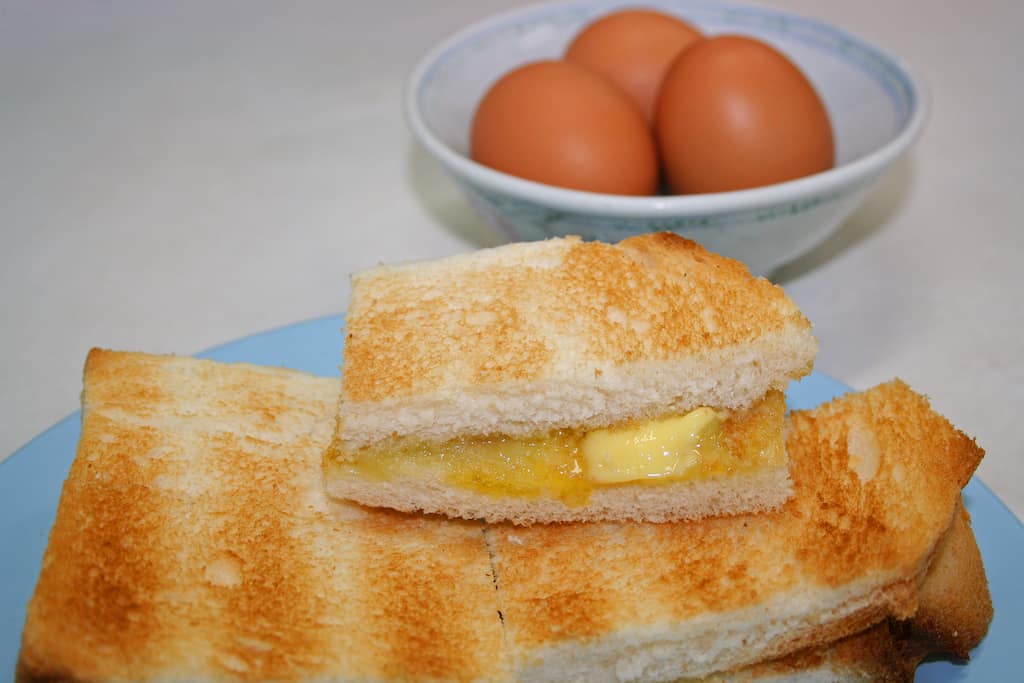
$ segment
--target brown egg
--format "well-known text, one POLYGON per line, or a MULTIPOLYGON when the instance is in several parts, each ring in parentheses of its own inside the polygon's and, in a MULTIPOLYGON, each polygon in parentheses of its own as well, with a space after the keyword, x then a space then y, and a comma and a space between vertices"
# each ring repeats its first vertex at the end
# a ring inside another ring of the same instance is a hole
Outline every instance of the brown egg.
POLYGON ((589 24, 574 38, 565 55, 566 60, 583 65, 605 76, 630 95, 640 107, 649 122, 653 119, 658 90, 669 65, 685 47, 702 36, 698 30, 681 19, 654 10, 642 9, 628 9, 609 14, 589 24))
POLYGON ((557 61, 543 61, 517 68, 504 76, 490 88, 478 106, 471 129, 471 158, 490 167, 522 178, 561 187, 594 192, 628 195, 652 194, 657 190, 658 166, 653 136, 640 111, 627 96, 605 79, 578 65, 557 61))
POLYGON ((794 179, 832 168, 834 161, 833 133, 824 104, 808 79, 789 59, 772 47, 755 39, 738 36, 717 36, 693 43, 673 63, 663 81, 656 112, 655 133, 668 184, 674 192, 682 194, 717 192, 751 188, 794 179))

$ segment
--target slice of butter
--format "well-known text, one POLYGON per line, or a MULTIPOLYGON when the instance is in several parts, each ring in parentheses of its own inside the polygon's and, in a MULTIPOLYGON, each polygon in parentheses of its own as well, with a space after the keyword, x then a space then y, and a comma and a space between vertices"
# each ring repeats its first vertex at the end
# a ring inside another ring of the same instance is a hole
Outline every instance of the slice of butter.
POLYGON ((720 439, 722 418, 713 408, 700 407, 684 415, 644 422, 635 426, 594 430, 587 433, 581 442, 581 451, 586 463, 588 478, 597 483, 608 484, 666 477, 684 477, 701 466, 712 453, 721 449, 720 439))

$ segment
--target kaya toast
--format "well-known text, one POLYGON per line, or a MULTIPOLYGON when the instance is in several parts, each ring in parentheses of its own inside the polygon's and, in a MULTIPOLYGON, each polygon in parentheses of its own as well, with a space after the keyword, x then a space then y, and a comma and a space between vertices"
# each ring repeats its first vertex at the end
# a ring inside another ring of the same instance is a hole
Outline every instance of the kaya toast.
POLYGON ((660 233, 631 238, 614 245, 564 238, 513 244, 425 263, 380 267, 355 274, 346 324, 343 383, 337 436, 324 463, 328 494, 367 505, 521 524, 605 520, 669 521, 776 508, 791 495, 782 432, 788 383, 810 372, 817 347, 809 322, 779 287, 754 276, 739 262, 713 254, 674 233, 660 233))

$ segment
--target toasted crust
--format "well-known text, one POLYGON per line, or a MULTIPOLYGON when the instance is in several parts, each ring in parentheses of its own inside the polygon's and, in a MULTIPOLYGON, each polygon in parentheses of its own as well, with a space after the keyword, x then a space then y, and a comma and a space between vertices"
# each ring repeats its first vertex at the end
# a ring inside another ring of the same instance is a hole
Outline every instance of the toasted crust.
POLYGON ((322 493, 318 461, 332 434, 338 382, 286 371, 175 358, 93 351, 86 362, 82 438, 64 490, 35 593, 28 608, 19 667, 20 681, 248 681, 493 680, 506 678, 500 622, 494 616, 494 589, 479 524, 437 524, 423 519, 329 505, 322 493))
POLYGON ((905 625, 910 643, 905 649, 910 656, 917 655, 922 658, 928 654, 938 652, 966 659, 986 634, 993 615, 993 606, 982 558, 971 528, 968 512, 962 507, 950 531, 946 536, 930 568, 920 594, 920 607, 909 624, 905 625))
MULTIPOLYGON (((94 351, 86 365, 82 440, 64 490, 36 591, 28 610, 18 671, 19 682, 66 681, 101 683, 122 680, 211 681, 566 680, 579 669, 584 680, 664 680, 741 665, 751 656, 713 653, 738 632, 733 615, 742 614, 747 631, 742 649, 761 659, 827 643, 893 616, 911 616, 930 556, 938 554, 921 593, 921 642, 931 648, 972 647, 970 638, 951 645, 945 637, 959 627, 979 638, 987 622, 985 610, 962 608, 980 602, 949 578, 984 582, 984 572, 971 571, 971 534, 937 543, 955 514, 960 487, 981 456, 981 449, 929 410, 924 400, 898 382, 795 416, 789 442, 795 465, 797 496, 777 513, 667 525, 557 525, 524 529, 456 522, 328 503, 319 484, 319 455, 330 439, 337 382, 285 371, 174 358, 94 351), (865 434, 875 435, 880 455, 876 473, 864 484, 849 466, 849 443, 864 457, 865 434), (828 556, 849 539, 857 548, 843 547, 839 565, 828 556), (658 670, 659 657, 678 664, 658 670), (942 589, 927 590, 941 576, 942 589)), ((826 656, 845 672, 878 653, 843 643, 826 656)), ((789 665, 811 673, 815 662, 797 657, 789 665)))
POLYGON ((561 427, 601 427, 621 421, 690 410, 700 405, 728 408, 746 407, 772 387, 785 390, 790 380, 809 373, 817 347, 809 323, 778 286, 752 277, 741 263, 713 254, 674 233, 660 233, 631 238, 613 245, 568 238, 510 245, 426 263, 374 269, 355 274, 348 314, 339 438, 352 448, 383 442, 395 436, 434 441, 461 436, 498 433, 522 437, 561 427))
POLYGON ((576 524, 553 527, 489 527, 487 540, 494 556, 508 642, 520 680, 614 680, 614 674, 591 676, 590 671, 616 672, 622 681, 659 681, 706 676, 849 635, 889 616, 905 618, 915 614, 917 588, 938 541, 952 522, 960 491, 984 454, 976 444, 931 410, 926 400, 898 381, 859 394, 846 396, 813 411, 794 414, 787 444, 795 490, 793 498, 777 512, 663 525, 576 524))

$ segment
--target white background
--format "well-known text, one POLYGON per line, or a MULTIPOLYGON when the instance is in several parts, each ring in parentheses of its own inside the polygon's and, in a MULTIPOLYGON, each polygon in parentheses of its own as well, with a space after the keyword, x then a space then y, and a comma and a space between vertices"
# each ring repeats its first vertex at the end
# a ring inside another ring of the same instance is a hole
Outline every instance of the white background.
MULTIPOLYGON (((82 363, 90 346, 188 354, 272 327, 343 311, 348 297, 348 272, 375 264, 441 256, 496 243, 440 170, 415 146, 401 116, 401 89, 407 73, 427 49, 458 28, 510 5, 499 0, 434 2, 209 2, 0 0, 0 417, 0 458, 77 408, 82 363)), ((901 376, 989 451, 979 475, 1020 517, 1024 515, 1024 315, 1020 270, 1024 244, 1020 211, 1024 190, 1024 41, 1024 2, 778 0, 775 5, 838 24, 906 58, 926 79, 934 111, 920 142, 833 239, 777 276, 814 324, 822 347, 816 368, 858 389, 901 376)))

